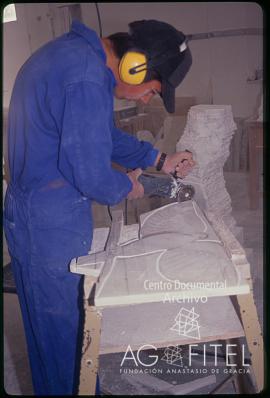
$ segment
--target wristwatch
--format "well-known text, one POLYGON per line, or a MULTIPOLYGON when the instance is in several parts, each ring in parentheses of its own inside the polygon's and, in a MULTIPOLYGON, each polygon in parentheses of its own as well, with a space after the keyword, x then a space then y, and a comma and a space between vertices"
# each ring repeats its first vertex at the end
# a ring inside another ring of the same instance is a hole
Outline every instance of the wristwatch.
POLYGON ((164 164, 165 160, 167 156, 167 154, 165 153, 161 153, 161 155, 158 162, 156 166, 156 170, 158 171, 162 171, 161 170, 164 164))

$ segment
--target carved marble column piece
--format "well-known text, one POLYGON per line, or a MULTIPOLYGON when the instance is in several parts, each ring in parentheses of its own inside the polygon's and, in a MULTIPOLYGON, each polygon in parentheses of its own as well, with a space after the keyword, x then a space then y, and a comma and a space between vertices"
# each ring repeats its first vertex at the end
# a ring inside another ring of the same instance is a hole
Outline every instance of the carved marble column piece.
POLYGON ((190 108, 188 114, 187 123, 184 132, 177 145, 177 150, 180 151, 187 149, 193 152, 195 161, 198 162, 196 166, 184 182, 194 184, 196 191, 195 199, 207 215, 209 212, 221 218, 230 229, 234 232, 235 226, 235 221, 231 215, 231 200, 226 188, 223 173, 223 167, 229 155, 230 142, 236 129, 236 125, 233 118, 232 110, 230 105, 198 105, 190 108))

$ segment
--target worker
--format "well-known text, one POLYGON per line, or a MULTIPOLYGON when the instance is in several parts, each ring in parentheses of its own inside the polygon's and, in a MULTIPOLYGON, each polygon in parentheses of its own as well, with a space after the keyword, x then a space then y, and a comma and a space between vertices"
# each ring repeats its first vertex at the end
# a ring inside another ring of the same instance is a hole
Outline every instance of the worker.
POLYGON ((131 199, 143 197, 143 188, 137 179, 143 169, 152 166, 167 173, 177 172, 179 176, 185 177, 194 164, 191 152, 181 152, 169 155, 160 152, 147 142, 140 141, 116 128, 113 121, 113 97, 148 103, 155 94, 160 95, 168 112, 174 112, 175 88, 180 84, 191 66, 191 55, 183 33, 166 23, 154 20, 143 20, 129 23, 129 33, 119 33, 100 39, 94 31, 78 21, 74 21, 69 32, 46 44, 32 54, 19 71, 14 86, 10 103, 8 125, 8 149, 10 180, 5 198, 4 225, 15 281, 23 318, 35 395, 73 395, 77 394, 82 338, 83 315, 82 304, 83 300, 82 277, 69 271, 70 261, 76 257, 86 255, 91 248, 93 225, 91 210, 92 200, 104 205, 116 205, 126 198, 131 199), (130 169, 129 173, 122 172, 111 167, 113 162, 130 169))

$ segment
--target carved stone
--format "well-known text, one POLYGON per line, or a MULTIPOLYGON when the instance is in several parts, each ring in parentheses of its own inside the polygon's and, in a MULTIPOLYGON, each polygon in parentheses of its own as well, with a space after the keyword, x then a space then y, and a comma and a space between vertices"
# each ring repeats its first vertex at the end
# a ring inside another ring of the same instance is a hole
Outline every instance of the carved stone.
POLYGON ((115 211, 111 230, 103 251, 80 257, 72 262, 71 267, 72 272, 85 274, 96 279, 95 306, 101 306, 122 305, 152 302, 163 302, 176 300, 177 298, 222 296, 249 293, 249 286, 239 270, 228 254, 222 242, 197 205, 194 201, 178 203, 172 203, 163 207, 141 215, 139 228, 136 235, 131 236, 127 239, 123 239, 123 220, 121 211, 115 211))
POLYGON ((230 105, 198 105, 190 108, 188 114, 187 123, 184 132, 177 145, 177 151, 182 151, 186 149, 191 150, 197 163, 184 182, 194 185, 196 192, 195 199, 201 209, 205 211, 207 217, 209 212, 222 219, 232 232, 236 232, 235 228, 236 224, 234 219, 231 214, 231 200, 226 188, 223 173, 223 167, 229 155, 230 143, 236 129, 236 125, 233 119, 232 109, 230 105))

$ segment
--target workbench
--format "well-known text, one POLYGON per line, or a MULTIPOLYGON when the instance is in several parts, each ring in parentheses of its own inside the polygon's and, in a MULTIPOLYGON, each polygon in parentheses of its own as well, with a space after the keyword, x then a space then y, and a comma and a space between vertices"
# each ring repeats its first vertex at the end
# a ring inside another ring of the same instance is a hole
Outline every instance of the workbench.
MULTIPOLYGON (((250 372, 254 391, 262 391, 264 384, 264 358, 263 339, 253 295, 253 287, 249 264, 244 250, 236 236, 241 236, 242 231, 232 216, 231 199, 226 189, 223 168, 230 153, 230 144, 236 128, 230 105, 197 105, 190 108, 185 129, 177 145, 177 151, 191 150, 196 164, 184 181, 196 188, 193 200, 179 203, 174 202, 140 215, 138 224, 124 225, 122 211, 114 211, 110 230, 94 230, 94 240, 90 254, 72 260, 70 270, 85 276, 84 286, 85 324, 79 394, 92 394, 95 390, 99 353, 125 352, 129 349, 142 351, 151 345, 155 348, 161 347, 176 350, 182 345, 220 340, 226 342, 244 336, 251 359, 250 372)), ((245 377, 239 392, 253 392, 246 385, 245 377)), ((244 365, 229 363, 232 368, 236 365, 239 370, 244 365)))
POLYGON ((86 316, 79 395, 90 394, 94 392, 99 355, 107 353, 125 352, 129 346, 134 350, 149 349, 149 344, 156 348, 222 340, 226 341, 245 336, 252 358, 251 374, 256 391, 261 390, 263 385, 263 345, 261 332, 253 297, 249 267, 243 249, 220 219, 207 220, 196 204, 191 202, 173 203, 140 216, 140 224, 125 226, 121 210, 114 212, 112 227, 95 229, 91 254, 73 260, 70 267, 71 271, 85 275, 84 291, 86 316), (188 280, 207 282, 218 278, 220 282, 228 281, 225 286, 220 283, 215 289, 202 286, 186 290, 168 288, 168 282, 176 277, 188 284, 188 280), (208 238, 209 260, 213 246, 218 249, 218 270, 214 273, 215 264, 211 262, 199 263, 206 257, 207 251, 203 248, 208 238), (200 245, 201 251, 197 253, 197 265, 187 251, 184 255, 181 240, 185 240, 186 251, 192 237, 192 246, 200 245), (156 254, 155 241, 162 250, 164 244, 170 246, 164 256, 169 255, 162 264, 160 252, 156 254), (145 283, 146 279, 153 282, 155 287, 162 286, 161 290, 152 290, 145 283), (237 309, 232 302, 230 296, 237 297, 237 309), (190 223, 192 215, 198 218, 197 222, 190 223), (167 224, 167 230, 164 234, 157 231, 163 230, 167 224), (186 226, 184 234, 180 227, 186 226), (179 241, 175 246, 175 237, 179 241), (139 251, 146 249, 144 254, 139 251))

